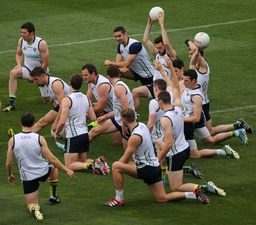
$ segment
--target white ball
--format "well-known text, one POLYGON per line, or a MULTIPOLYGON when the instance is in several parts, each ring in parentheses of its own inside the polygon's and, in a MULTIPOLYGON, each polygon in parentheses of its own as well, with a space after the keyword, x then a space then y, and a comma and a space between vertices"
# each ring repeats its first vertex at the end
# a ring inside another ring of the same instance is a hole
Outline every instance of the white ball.
POLYGON ((162 8, 157 6, 155 7, 154 7, 149 11, 149 15, 151 19, 155 21, 156 20, 158 20, 159 14, 159 13, 164 12, 162 8))
POLYGON ((196 42, 198 44, 199 48, 204 49, 208 47, 210 42, 210 38, 208 34, 204 32, 200 32, 196 34, 194 38, 194 42, 196 42))

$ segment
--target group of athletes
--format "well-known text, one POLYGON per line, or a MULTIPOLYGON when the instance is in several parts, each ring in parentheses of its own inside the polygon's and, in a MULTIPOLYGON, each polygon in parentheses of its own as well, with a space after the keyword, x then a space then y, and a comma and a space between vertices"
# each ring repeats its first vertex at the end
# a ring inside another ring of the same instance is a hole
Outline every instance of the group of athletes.
POLYGON ((9 183, 14 184, 15 180, 12 170, 12 166, 14 155, 17 160, 28 210, 39 220, 44 219, 38 201, 38 194, 39 182, 44 181, 49 178, 51 188, 49 201, 54 204, 61 202, 56 193, 58 178, 58 169, 64 170, 72 179, 75 171, 80 171, 84 170, 105 175, 110 173, 110 168, 103 156, 93 160, 88 158, 89 145, 97 136, 112 132, 114 141, 122 143, 124 151, 120 159, 114 162, 111 169, 116 196, 102 205, 110 207, 117 207, 125 205, 123 189, 123 175, 126 174, 143 180, 148 186, 153 196, 157 202, 168 202, 180 199, 192 199, 197 200, 204 204, 209 204, 207 191, 224 197, 226 192, 210 181, 203 185, 191 183, 183 183, 183 173, 190 173, 199 178, 204 177, 195 165, 185 167, 185 163, 188 158, 199 158, 224 155, 236 159, 240 158, 239 154, 227 144, 220 149, 197 149, 195 135, 206 144, 215 144, 233 137, 239 137, 243 144, 248 144, 247 133, 252 133, 252 129, 246 121, 239 119, 232 124, 213 126, 210 115, 210 105, 207 93, 210 73, 210 68, 204 57, 204 50, 199 48, 197 43, 192 40, 186 40, 185 43, 189 50, 190 63, 189 68, 185 70, 183 61, 179 58, 170 41, 164 22, 164 13, 160 13, 158 21, 154 21, 148 18, 143 39, 146 49, 140 41, 129 37, 124 27, 119 26, 114 29, 114 36, 118 44, 116 57, 115 61, 105 59, 106 76, 99 74, 94 64, 88 63, 82 66, 82 74, 75 74, 71 76, 68 84, 60 78, 51 76, 49 72, 48 63, 49 53, 46 41, 36 35, 34 25, 30 22, 21 25, 21 37, 18 42, 16 57, 16 66, 11 70, 9 78, 9 101, 7 105, 2 111, 8 113, 15 110, 17 82, 20 77, 38 85, 43 101, 53 103, 53 108, 36 122, 32 113, 26 113, 21 116, 22 132, 15 134, 10 128, 6 165, 9 183), (51 124, 51 134, 56 140, 59 147, 64 149, 64 165, 50 151, 44 138, 39 133, 42 129, 51 124), (147 124, 139 122, 140 98, 145 97, 149 99, 148 118, 147 124), (161 35, 152 42, 150 38, 150 32, 154 23, 160 23, 161 35), (140 81, 141 85, 131 90, 121 78, 140 81), (83 94, 80 90, 85 80, 88 86, 87 93, 83 94), (164 184, 169 183, 172 193, 166 193, 164 184), (59 138, 65 138, 64 146, 58 143, 59 138), (151 62, 147 50, 154 56, 155 60, 151 62), (46 158, 52 165, 47 163, 46 158))

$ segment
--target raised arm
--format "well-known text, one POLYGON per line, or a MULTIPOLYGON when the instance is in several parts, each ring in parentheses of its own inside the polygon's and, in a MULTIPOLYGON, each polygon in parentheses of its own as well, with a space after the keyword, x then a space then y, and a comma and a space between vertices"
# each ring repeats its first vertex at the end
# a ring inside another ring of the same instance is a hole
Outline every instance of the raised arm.
POLYGON ((173 143, 172 130, 172 123, 170 119, 166 117, 162 117, 160 121, 161 122, 161 126, 163 130, 164 136, 164 142, 162 142, 162 144, 161 151, 159 151, 158 156, 159 161, 161 161, 166 155, 171 148, 173 143))
POLYGON ((168 34, 165 27, 164 22, 164 12, 159 14, 159 18, 158 18, 161 30, 162 37, 163 41, 163 43, 167 52, 171 59, 176 59, 177 57, 176 51, 174 49, 169 39, 168 34))
POLYGON ((150 52, 151 54, 155 55, 157 54, 157 50, 154 45, 150 39, 150 34, 151 28, 154 22, 149 16, 148 19, 146 27, 144 32, 143 41, 150 52))
POLYGON ((149 103, 149 112, 147 126, 150 132, 151 133, 155 124, 157 118, 157 114, 156 113, 159 108, 158 101, 157 103, 156 99, 152 99, 149 103))
POLYGON ((154 68, 160 72, 163 78, 166 82, 168 87, 171 88, 173 88, 173 85, 170 79, 167 75, 166 71, 164 70, 163 65, 159 62, 161 61, 155 60, 153 62, 154 68))
POLYGON ((190 50, 189 49, 191 55, 190 64, 190 69, 199 70, 201 72, 207 72, 207 66, 206 62, 204 58, 201 54, 201 52, 204 50, 199 49, 197 45, 192 41, 191 40, 187 40, 187 42, 186 42, 190 50))

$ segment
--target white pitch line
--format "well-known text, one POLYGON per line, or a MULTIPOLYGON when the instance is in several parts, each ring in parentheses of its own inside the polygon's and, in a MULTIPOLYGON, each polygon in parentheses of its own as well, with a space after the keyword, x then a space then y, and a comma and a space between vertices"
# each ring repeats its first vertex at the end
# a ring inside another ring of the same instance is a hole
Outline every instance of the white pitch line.
POLYGON ((229 112, 240 111, 248 109, 252 109, 256 108, 256 105, 247 105, 249 106, 240 107, 230 108, 230 109, 216 110, 209 113, 213 114, 224 113, 229 112))
MULTIPOLYGON (((256 18, 250 18, 252 19, 237 20, 210 24, 194 26, 181 28, 176 28, 167 30, 167 32, 174 32, 190 30, 202 28, 206 28, 218 26, 229 25, 233 24, 242 23, 252 22, 256 21, 256 18)), ((107 38, 102 38, 96 39, 86 40, 71 42, 55 44, 49 45, 50 49, 52 47, 59 47, 77 45, 82 44, 93 43, 97 42, 113 40, 113 37, 105 37, 107 38)), ((4 54, 16 52, 16 48, 15 50, 8 50, 0 51, 0 54, 4 54)), ((143 33, 138 33, 140 34, 132 34, 129 36, 135 37, 139 36, 143 36, 143 33)), ((153 33, 160 33, 158 32, 150 32, 153 33)))

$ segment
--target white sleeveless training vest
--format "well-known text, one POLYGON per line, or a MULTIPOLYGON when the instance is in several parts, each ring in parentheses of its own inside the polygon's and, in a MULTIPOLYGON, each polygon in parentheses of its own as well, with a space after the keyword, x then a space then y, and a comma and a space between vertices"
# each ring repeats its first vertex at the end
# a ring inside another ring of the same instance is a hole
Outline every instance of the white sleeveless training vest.
POLYGON ((146 125, 140 122, 139 122, 137 126, 132 130, 131 135, 138 135, 140 136, 142 141, 133 155, 134 162, 135 162, 138 167, 142 167, 146 165, 151 166, 155 166, 155 167, 159 166, 159 162, 157 157, 156 157, 153 145, 149 131, 146 125))
POLYGON ((39 139, 40 135, 32 132, 25 133, 24 131, 13 136, 14 143, 13 150, 15 156, 19 167, 20 175, 20 179, 24 181, 28 181, 36 179, 43 176, 47 174, 49 169, 49 163, 43 157, 41 151, 41 146, 39 142, 39 139))
POLYGON ((177 154, 185 150, 189 145, 187 141, 185 140, 184 131, 184 117, 182 111, 179 107, 174 107, 173 110, 169 110, 165 112, 164 117, 167 117, 172 123, 172 133, 173 143, 171 148, 167 154, 167 157, 169 157, 177 154))
MULTIPOLYGON (((140 77, 147 78, 152 77, 154 73, 155 70, 152 64, 151 63, 149 56, 144 46, 142 44, 142 49, 137 55, 133 63, 130 65, 130 69, 140 76, 140 77)), ((125 60, 128 58, 129 50, 129 48, 133 43, 138 42, 140 42, 134 39, 130 38, 128 39, 128 43, 125 47, 123 44, 120 44, 120 50, 121 54, 125 60)))
POLYGON ((72 92, 68 97, 70 98, 71 102, 71 107, 69 112, 69 116, 65 124, 66 139, 67 138, 75 137, 88 132, 87 130, 86 123, 86 116, 90 106, 90 103, 87 96, 80 92, 72 92))
POLYGON ((49 96, 52 100, 56 100, 57 98, 54 92, 53 91, 52 87, 54 82, 58 80, 62 82, 63 86, 63 88, 65 96, 68 96, 71 92, 70 93, 70 88, 68 84, 63 81, 62 79, 55 77, 53 77, 49 76, 48 79, 48 85, 45 85, 46 89, 47 87, 47 92, 49 96))
POLYGON ((203 94, 204 97, 203 104, 209 103, 208 92, 209 79, 210 73, 210 69, 208 64, 206 62, 207 67, 207 71, 206 73, 202 73, 196 69, 196 72, 198 76, 197 81, 197 83, 201 86, 201 90, 203 94))
POLYGON ((184 92, 182 94, 181 98, 183 109, 183 115, 186 116, 190 116, 194 115, 194 103, 192 101, 192 96, 197 95, 201 96, 203 102, 203 95, 200 88, 200 84, 197 88, 193 89, 185 88, 184 92))
POLYGON ((105 77, 104 76, 99 74, 97 77, 97 79, 96 84, 90 83, 88 83, 88 85, 91 89, 94 97, 97 101, 99 97, 97 90, 98 87, 103 84, 109 84, 110 88, 110 90, 108 94, 108 98, 106 104, 104 108, 104 112, 109 112, 113 111, 113 87, 109 80, 105 77))
MULTIPOLYGON (((113 98, 113 108, 115 112, 115 116, 114 117, 116 122, 121 126, 122 126, 121 116, 121 112, 123 109, 123 108, 120 102, 114 93, 113 98)), ((129 88, 123 81, 119 80, 115 83, 114 87, 115 86, 122 85, 126 90, 126 96, 128 100, 129 108, 133 109, 134 111, 134 103, 132 94, 129 88)))
POLYGON ((24 56, 24 63, 25 67, 26 67, 31 71, 36 67, 41 65, 42 64, 40 51, 39 49, 39 45, 40 43, 43 39, 39 37, 35 37, 35 38, 32 44, 28 44, 28 42, 23 39, 22 38, 21 46, 22 52, 24 56))

